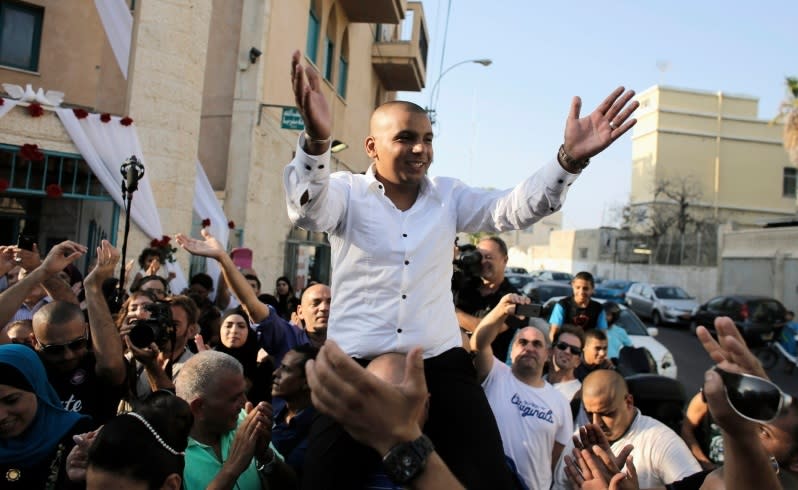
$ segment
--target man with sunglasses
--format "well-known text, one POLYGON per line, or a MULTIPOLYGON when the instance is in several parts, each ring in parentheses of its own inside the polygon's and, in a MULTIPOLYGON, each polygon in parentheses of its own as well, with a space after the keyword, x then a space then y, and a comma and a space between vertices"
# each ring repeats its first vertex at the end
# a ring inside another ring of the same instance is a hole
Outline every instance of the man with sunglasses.
POLYGON ((102 291, 102 282, 113 275, 115 267, 119 260, 119 252, 104 240, 98 250, 98 261, 96 267, 84 279, 89 322, 85 321, 84 315, 78 306, 67 302, 56 301, 42 307, 33 317, 33 343, 47 371, 48 379, 57 392, 64 409, 90 415, 95 424, 101 424, 115 415, 117 406, 126 389, 127 367, 118 333, 102 291))
POLYGON ((566 324, 558 332, 554 341, 554 350, 552 348, 550 370, 544 378, 570 402, 581 387, 581 381, 575 377, 574 371, 581 363, 582 348, 584 344, 584 333, 581 328, 566 324))
POLYGON ((529 298, 514 293, 503 296, 497 306, 482 319, 471 338, 471 348, 476 353, 475 362, 478 379, 484 390, 499 427, 506 458, 513 463, 518 474, 528 488, 545 489, 550 487, 552 480, 552 472, 573 430, 572 414, 567 399, 542 378, 543 368, 549 356, 549 347, 545 333, 535 327, 525 327, 518 331, 510 346, 512 363, 511 367, 496 359, 491 346, 508 316, 514 313, 516 304, 529 304, 529 298))

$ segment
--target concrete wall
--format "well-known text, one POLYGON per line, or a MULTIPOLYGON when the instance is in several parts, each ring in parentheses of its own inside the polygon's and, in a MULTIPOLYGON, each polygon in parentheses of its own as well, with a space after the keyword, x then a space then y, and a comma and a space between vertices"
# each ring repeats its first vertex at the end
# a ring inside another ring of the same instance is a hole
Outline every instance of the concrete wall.
POLYGON ((735 231, 724 233, 721 248, 721 272, 718 279, 720 291, 726 293, 734 292, 760 294, 773 297, 783 302, 787 308, 794 311, 798 310, 798 227, 735 231))

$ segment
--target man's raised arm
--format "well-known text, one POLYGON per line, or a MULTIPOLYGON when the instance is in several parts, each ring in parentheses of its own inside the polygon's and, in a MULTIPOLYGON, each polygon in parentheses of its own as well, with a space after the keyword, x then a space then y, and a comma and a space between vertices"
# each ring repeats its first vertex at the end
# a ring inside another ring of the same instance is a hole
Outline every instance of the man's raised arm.
POLYGON ((176 234, 176 240, 179 245, 193 255, 214 258, 220 265, 224 279, 247 312, 253 322, 259 323, 267 318, 270 314, 267 306, 258 299, 254 291, 247 281, 245 277, 238 269, 219 241, 209 232, 203 228, 202 232, 203 240, 196 239, 180 234, 176 234))
POLYGON ((520 304, 530 304, 530 298, 517 294, 506 294, 499 302, 480 322, 471 338, 471 347, 475 354, 475 363, 478 381, 481 383, 486 379, 492 367, 495 358, 491 346, 499 332, 506 318, 515 311, 515 305, 520 304))
POLYGON ((119 333, 115 325, 109 308, 102 290, 102 284, 107 279, 113 277, 116 266, 120 259, 119 251, 106 240, 102 240, 100 247, 97 247, 97 263, 95 267, 84 279, 84 283, 92 344, 96 360, 96 369, 97 375, 106 379, 109 384, 117 386, 125 382, 127 372, 123 349, 119 337, 119 333))
MULTIPOLYGON (((13 316, 33 288, 56 275, 68 265, 85 254, 86 248, 79 244, 70 241, 66 241, 54 246, 40 266, 36 267, 17 283, 0 294, 0 324, 5 325, 13 316)), ((1 253, 7 254, 10 247, 6 247, 1 253)))

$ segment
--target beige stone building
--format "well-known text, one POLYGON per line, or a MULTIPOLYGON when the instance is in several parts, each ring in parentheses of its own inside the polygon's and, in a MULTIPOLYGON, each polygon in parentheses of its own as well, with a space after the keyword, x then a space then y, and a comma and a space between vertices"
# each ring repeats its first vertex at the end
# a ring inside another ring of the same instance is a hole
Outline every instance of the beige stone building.
POLYGON ((782 147, 782 127, 758 118, 758 98, 742 95, 655 86, 637 95, 641 105, 636 114, 638 121, 632 132, 632 180, 630 202, 633 206, 650 207, 663 199, 654 196, 657 183, 661 181, 686 182, 693 197, 692 208, 700 210, 701 215, 718 223, 733 222, 746 226, 757 225, 794 216, 796 212, 796 168, 789 161, 782 147))
MULTIPOLYGON (((424 87, 429 38, 421 2, 397 0, 127 0, 133 19, 126 79, 93 2, 61 2, 49 0, 0 0, 0 19, 22 19, 27 30, 14 47, 0 45, 0 82, 64 91, 64 106, 82 107, 91 112, 133 117, 164 233, 198 232, 203 216, 198 216, 194 207, 195 162, 199 160, 228 219, 236 223, 230 238, 230 247, 243 246, 254 250, 253 263, 269 293, 276 277, 287 273, 301 289, 309 278, 329 281, 329 247, 324 236, 292 228, 286 216, 282 186, 282 169, 291 160, 299 133, 289 74, 291 53, 300 48, 305 62, 314 66, 322 76, 322 90, 330 103, 333 117, 333 137, 342 149, 333 155, 333 170, 364 171, 369 163, 362 148, 370 113, 378 104, 396 97, 396 91, 419 91, 424 87)), ((15 181, 0 196, 0 218, 10 225, 1 242, 10 243, 21 226, 37 234, 41 247, 63 237, 90 243, 106 236, 118 242, 122 213, 100 186, 95 195, 82 196, 78 188, 56 201, 44 199, 42 189, 15 181), (95 237, 84 235, 89 218, 95 220, 95 237)), ((13 157, 24 143, 38 144, 46 155, 75 167, 79 178, 93 178, 75 145, 53 114, 31 119, 22 103, 0 119, 0 178, 9 178, 12 170, 20 175, 13 157)), ((129 254, 135 253, 151 239, 134 229, 129 254)), ((188 270, 188 255, 178 252, 180 263, 188 270)))

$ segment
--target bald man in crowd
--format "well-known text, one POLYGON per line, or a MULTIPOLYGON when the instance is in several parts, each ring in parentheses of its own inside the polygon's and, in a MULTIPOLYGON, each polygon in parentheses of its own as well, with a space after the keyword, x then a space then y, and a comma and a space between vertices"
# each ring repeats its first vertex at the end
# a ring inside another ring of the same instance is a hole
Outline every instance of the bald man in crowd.
MULTIPOLYGON (((615 371, 607 370, 597 370, 588 375, 584 380, 582 386, 582 401, 589 421, 597 425, 607 437, 614 454, 620 454, 624 447, 631 444, 634 448, 631 453, 637 472, 640 488, 648 488, 661 487, 699 472, 701 468, 680 436, 658 420, 644 415, 634 405, 634 401, 622 376, 615 371)), ((562 459, 557 469, 554 489, 572 489, 571 485, 565 472, 565 465, 562 459)), ((565 454, 570 454, 574 446, 571 440, 565 450, 565 454)))

